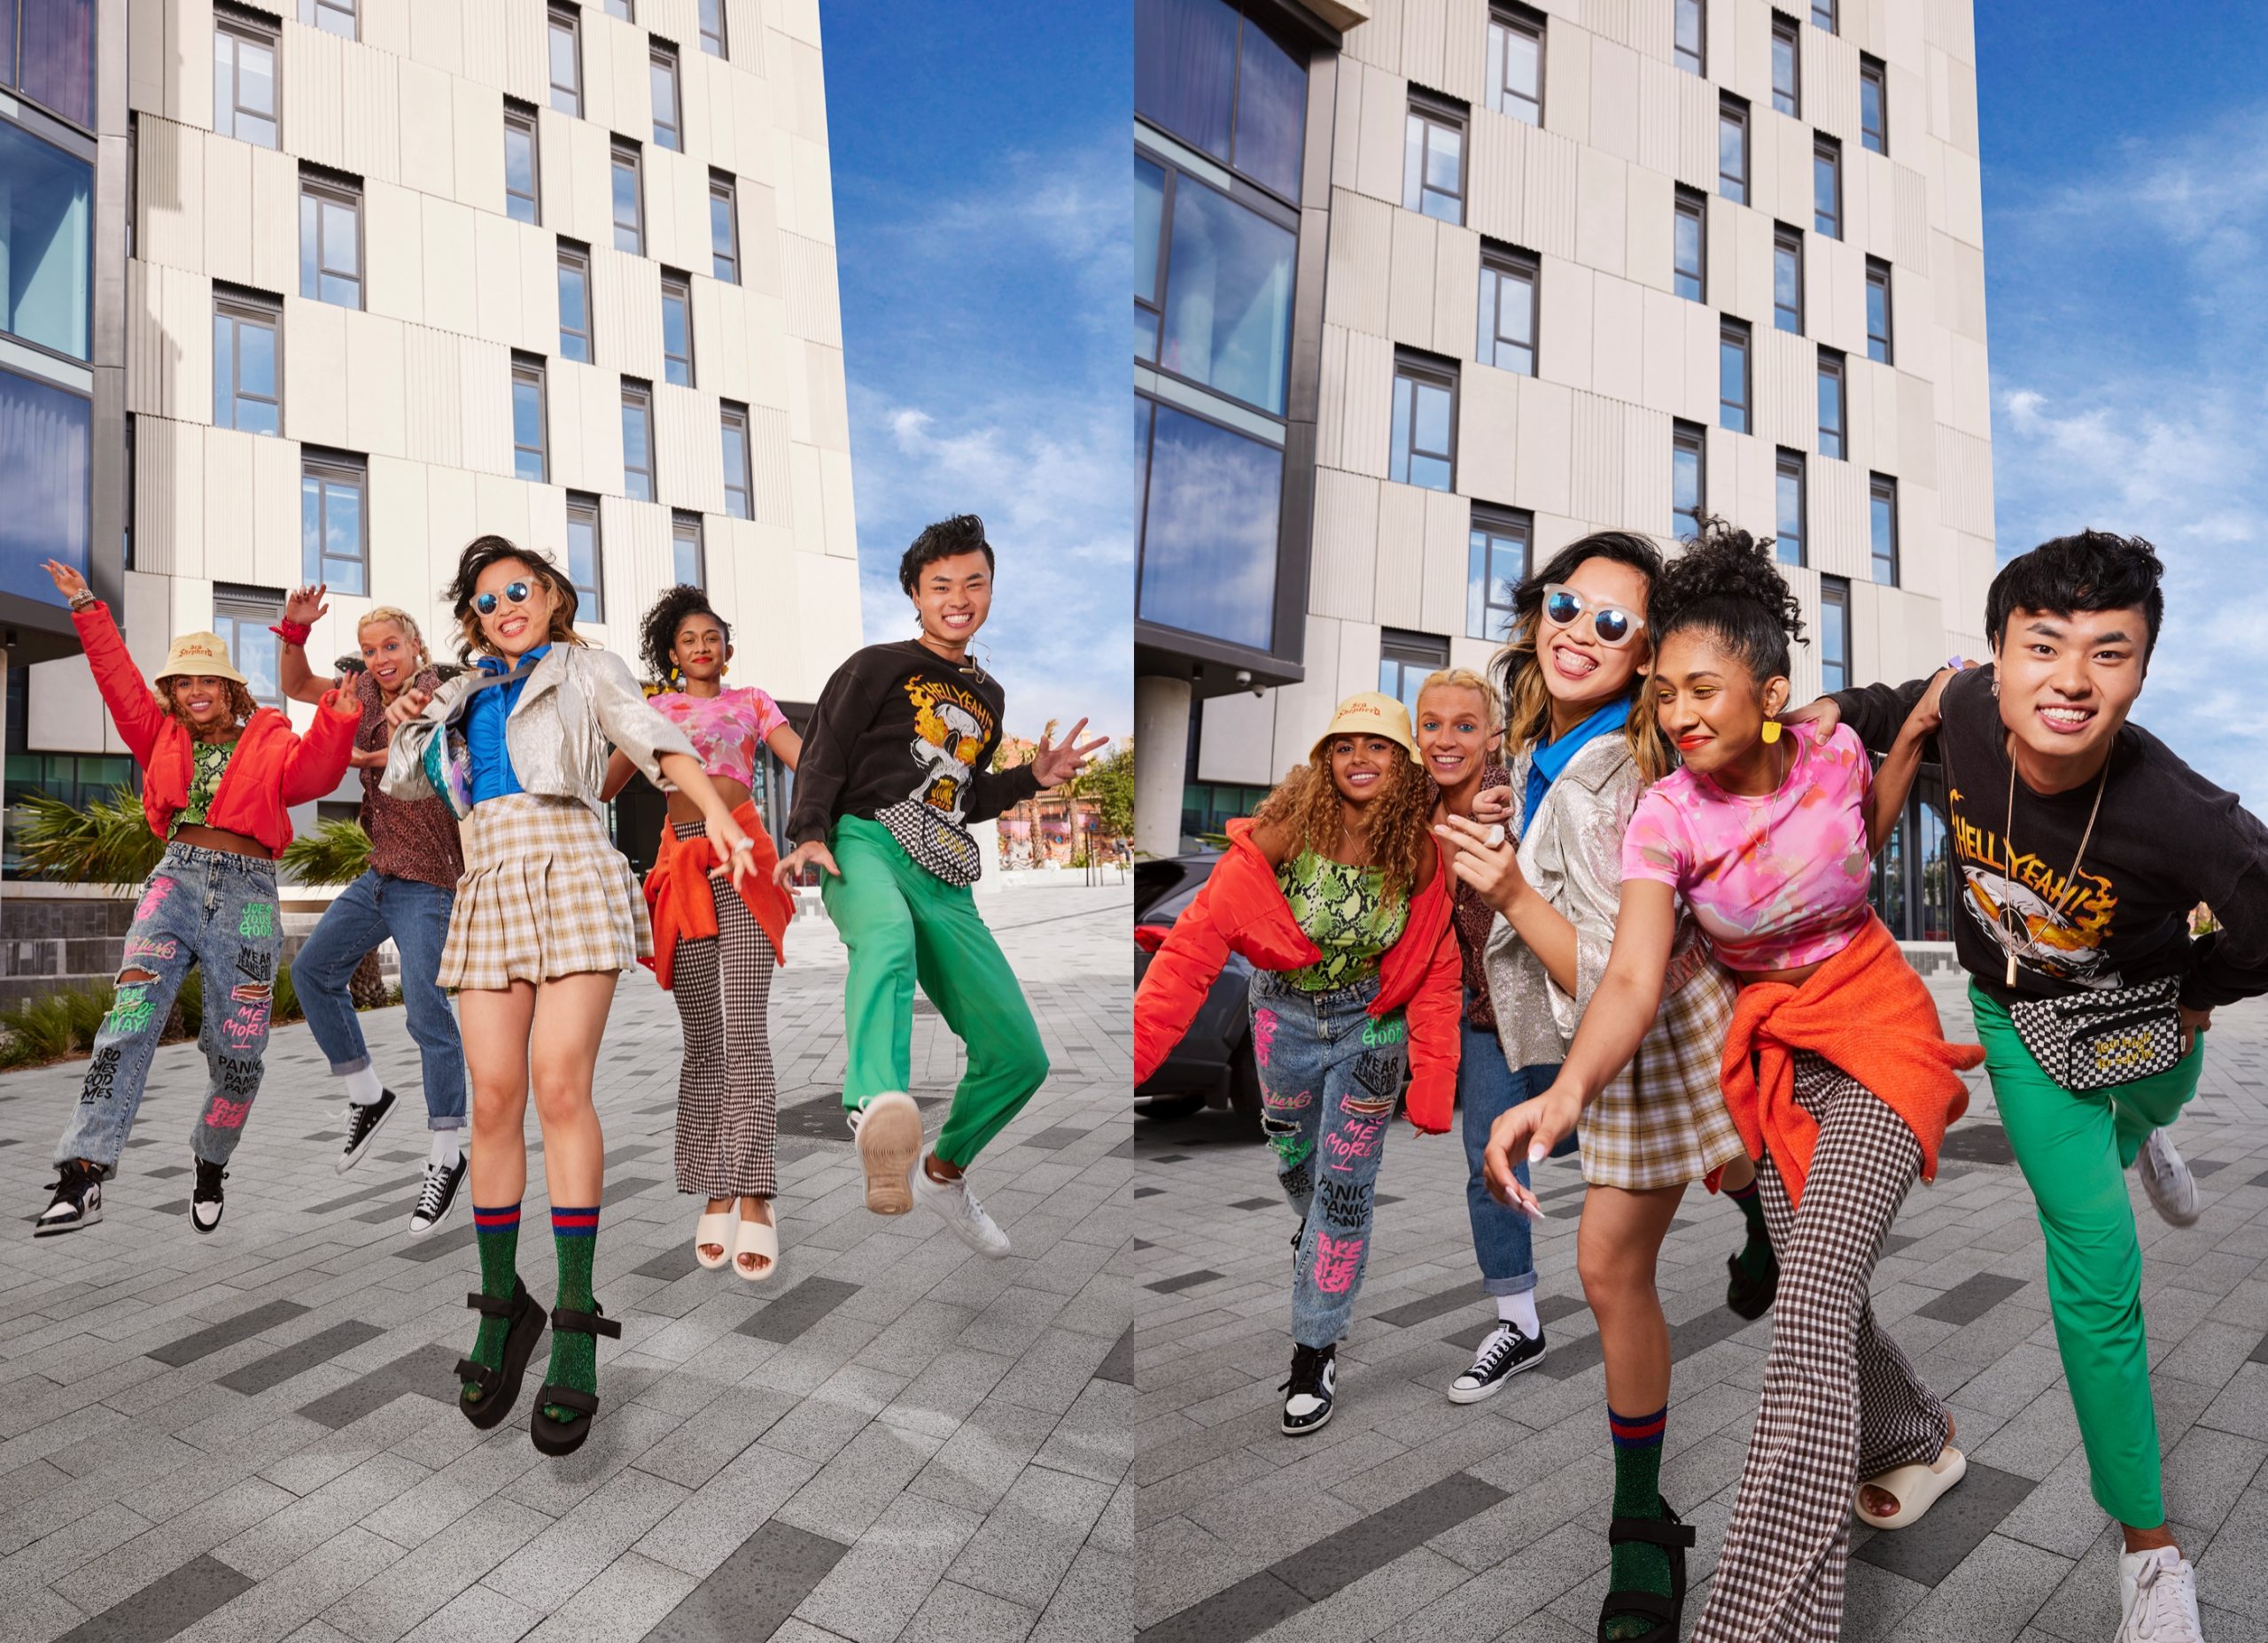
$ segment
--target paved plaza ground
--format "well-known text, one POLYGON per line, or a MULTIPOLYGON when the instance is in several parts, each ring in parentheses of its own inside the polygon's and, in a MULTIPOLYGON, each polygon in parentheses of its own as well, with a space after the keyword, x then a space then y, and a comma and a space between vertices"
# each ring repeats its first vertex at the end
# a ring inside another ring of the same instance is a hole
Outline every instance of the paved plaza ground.
MULTIPOLYGON (((1395 1128, 1379 1179, 1378 1229, 1328 1427, 1298 1440, 1277 1431, 1289 1349, 1286 1241, 1293 1227, 1263 1149, 1223 1112, 1171 1122, 1138 1120, 1135 1388, 1137 1621, 1147 1643, 1239 1643, 1247 1638, 1585 1643, 1604 1593, 1612 1473, 1596 1337, 1574 1274, 1574 1235, 1582 1188, 1574 1159, 1545 1164, 1537 1183, 1550 1216, 1536 1230, 1548 1358, 1488 1402, 1460 1408, 1443 1396, 1492 1317, 1472 1263, 1459 1143, 1395 1128)), ((1969 1114, 1950 1136, 1938 1183, 1911 1195, 1874 1278, 1876 1313, 1953 1408, 1970 1474, 1919 1527, 1891 1535, 1855 1529, 1845 1637, 1903 1643, 2109 1643, 2116 1630, 2116 1532, 2093 1502, 2047 1314, 2041 1236, 1979 1075, 1969 1114)), ((2171 1520, 2199 1573, 2211 1643, 2268 1639, 2268 1008, 2259 1001, 2219 1012, 2200 1096, 2174 1132, 2201 1179, 2203 1218, 2186 1231, 2164 1226, 2132 1184, 2146 1255, 2145 1298, 2171 1520)), ((1735 1495, 1770 1337, 1769 1319, 1747 1326, 1724 1308, 1725 1259, 1741 1238, 1734 1207, 1693 1190, 1664 1250, 1662 1282, 1676 1361, 1664 1464, 1664 1492, 1699 1531, 1687 1627, 1698 1618, 1735 1495)), ((1953 1037, 1970 1030, 1960 988, 1933 980, 1953 1037)))
MULTIPOLYGON (((981 895, 1036 1008, 1054 1073, 972 1175, 1016 1244, 1003 1262, 974 1256, 926 1211, 888 1221, 868 1214, 840 1110, 842 950, 823 920, 792 926, 771 1011, 781 1097, 781 1271, 760 1287, 693 1264, 694 1203, 675 1194, 671 1147, 680 1036, 672 1004, 642 972, 625 980, 607 1032, 596 1089, 610 1150, 595 1290, 625 1336, 601 1347, 602 1414, 579 1454, 547 1461, 526 1437, 540 1353, 512 1422, 482 1435, 454 1411, 452 1366, 473 1337, 463 1294, 478 1283, 469 1207, 423 1240, 405 1231, 426 1148, 415 1063, 399 1008, 363 1017, 381 1071, 408 1097, 369 1158, 340 1176, 341 1098, 304 1024, 278 1030, 215 1236, 190 1232, 187 1138, 206 1076, 193 1045, 163 1049, 102 1225, 62 1238, 0 1237, 0 1640, 502 1643, 507 1639, 1123 1639, 1130 1600, 1131 1284, 1110 1266, 1130 1237, 1128 887, 1087 888, 1065 878, 981 895)), ((83 1062, 0 1077, 0 1186, 27 1220, 44 1205, 50 1151, 85 1070, 83 1062)), ((958 1069, 958 1048, 925 1003, 916 1006, 916 1091, 935 1131, 958 1069)), ((538 1153, 524 1207, 521 1271, 548 1305, 555 1275, 538 1153)))

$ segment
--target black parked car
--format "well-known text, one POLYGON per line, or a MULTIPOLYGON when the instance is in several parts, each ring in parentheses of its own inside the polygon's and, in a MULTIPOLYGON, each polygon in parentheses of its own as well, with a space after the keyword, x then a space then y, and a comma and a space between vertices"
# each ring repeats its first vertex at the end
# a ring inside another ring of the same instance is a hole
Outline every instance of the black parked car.
MULTIPOLYGON (((1260 1086, 1251 1043, 1247 997, 1252 969, 1246 960, 1231 952, 1187 1032, 1165 1062, 1134 1093, 1148 1116, 1183 1116, 1205 1105, 1231 1106, 1256 1131, 1262 1116, 1260 1086)), ((1223 856, 1216 850, 1137 864, 1134 903, 1137 984, 1177 918, 1186 911, 1223 856)))

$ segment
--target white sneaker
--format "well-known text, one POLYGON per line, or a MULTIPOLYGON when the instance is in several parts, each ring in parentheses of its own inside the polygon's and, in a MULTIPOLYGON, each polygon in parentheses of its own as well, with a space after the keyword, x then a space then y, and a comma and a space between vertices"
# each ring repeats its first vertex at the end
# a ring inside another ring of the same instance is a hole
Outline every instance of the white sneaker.
POLYGON ((873 1097, 848 1114, 865 1176, 866 1206, 873 1213, 886 1215, 902 1215, 913 1209, 913 1195, 906 1184, 909 1172, 916 1172, 923 1144, 923 1126, 920 1108, 908 1094, 886 1091, 873 1097))
POLYGON ((1010 1240, 976 1199, 964 1176, 949 1182, 936 1182, 918 1160, 911 1173, 912 1196, 939 1213, 970 1248, 990 1259, 1003 1259, 1011 1252, 1010 1240))
POLYGON ((2199 1197, 2194 1175, 2176 1149, 2165 1128, 2153 1130, 2136 1159, 2146 1191, 2161 1219, 2178 1228, 2194 1224, 2200 1217, 2199 1197))
POLYGON ((2193 1565, 2171 1546, 2122 1555, 2119 1572, 2121 1621, 2117 1643, 2203 1643, 2193 1565))

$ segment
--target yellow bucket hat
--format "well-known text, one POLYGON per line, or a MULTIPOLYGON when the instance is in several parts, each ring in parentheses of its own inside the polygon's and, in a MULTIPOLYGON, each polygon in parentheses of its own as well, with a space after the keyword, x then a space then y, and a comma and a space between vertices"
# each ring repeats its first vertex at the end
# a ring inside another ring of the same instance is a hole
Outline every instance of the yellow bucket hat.
POLYGON ((243 685, 249 681, 231 665, 227 643, 216 633, 206 630, 183 634, 174 640, 164 665, 154 677, 159 685, 174 677, 215 677, 243 685))
POLYGON ((1314 746, 1318 748, 1333 738, 1348 734, 1382 737, 1401 746, 1414 762, 1418 757, 1409 710, 1401 701, 1378 691, 1358 693, 1342 701, 1335 709, 1332 721, 1314 746))

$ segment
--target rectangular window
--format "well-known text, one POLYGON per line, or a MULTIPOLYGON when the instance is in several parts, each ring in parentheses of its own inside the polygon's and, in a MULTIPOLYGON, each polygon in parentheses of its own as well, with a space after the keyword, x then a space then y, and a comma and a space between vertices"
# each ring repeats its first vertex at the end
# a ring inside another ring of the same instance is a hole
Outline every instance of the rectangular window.
POLYGON ((743 520, 751 518, 752 479, 747 407, 728 402, 722 402, 720 418, 722 469, 726 515, 743 520))
POLYGON ((696 513, 677 512, 672 515, 673 572, 676 583, 705 588, 705 558, 702 517, 696 513))
POLYGON ((1684 540, 1698 537, 1706 505, 1705 470, 1705 430, 1699 425, 1683 422, 1673 422, 1673 515, 1670 528, 1673 536, 1684 540))
POLYGON ((540 224, 539 179, 540 156, 535 111, 531 107, 508 100, 504 105, 505 176, 508 216, 525 223, 540 224))
POLYGON ((1301 193, 1310 47, 1302 35, 1279 20, 1291 15, 1274 4, 1230 4, 1221 0, 1141 0, 1134 8, 1134 107, 1138 119, 1174 136, 1285 200, 1296 204, 1301 193))
POLYGON ((1774 297, 1775 329, 1800 335, 1804 329, 1803 252, 1801 231, 1783 224, 1775 224, 1774 258, 1774 297))
POLYGON ((1734 432, 1748 432, 1751 422, 1750 328, 1746 322, 1728 318, 1720 321, 1720 425, 1734 432))
POLYGON ((1882 61, 1862 54, 1860 60, 1860 127, 1863 147, 1879 154, 1887 155, 1887 110, 1885 66, 1882 61))
POLYGON ((710 218, 712 243, 712 274, 718 281, 737 284, 740 281, 734 182, 728 174, 711 171, 710 187, 710 218))
POLYGON ((538 484, 548 482, 547 409, 543 361, 540 357, 515 353, 512 361, 511 385, 516 477, 538 484))
POLYGON ((1398 352, 1394 385, 1389 477, 1394 481, 1445 492, 1453 490, 1456 372, 1448 362, 1398 352))
MULTIPOLYGON (((276 73, 276 41, 274 34, 232 12, 216 16, 214 41, 214 127, 216 134, 272 149, 278 147, 278 96, 276 73)), ((5 78, 4 56, 0 56, 0 78, 5 78)))
MULTIPOLYGON (((94 183, 93 145, 83 159, 39 137, 23 126, 0 117, 0 330, 86 361, 91 358, 92 268, 94 183)), ((0 469, 0 517, 5 517, 12 477, 0 469)), ((38 422, 25 421, 11 430, 28 438, 38 422)))
POLYGON ((604 621, 602 530, 599 500, 594 496, 569 492, 566 506, 569 577, 579 594, 579 618, 596 623, 604 621))
POLYGON ((1832 576, 1821 576, 1821 647, 1822 694, 1848 689, 1852 684, 1850 586, 1846 578, 1832 576))
POLYGON ((1822 348, 1818 356, 1818 392, 1819 454, 1841 460, 1845 456, 1845 358, 1840 353, 1822 348))
POLYGON ((32 102, 90 133, 94 126, 95 54, 97 26, 95 0, 25 0, 19 32, 13 27, 17 5, 11 0, 0 6, 0 84, 12 84, 32 102))
POLYGON ((702 50, 720 58, 727 58, 726 27, 722 0, 699 0, 698 10, 702 50))
POLYGON ((358 596, 368 594, 367 462, 364 457, 305 448, 302 453, 302 578, 308 584, 326 583, 334 593, 358 596))
POLYGON ((280 309, 271 302, 245 294, 224 293, 216 288, 214 309, 214 422, 218 427, 269 435, 280 434, 280 309))
POLYGON ((1891 266, 1881 259, 1868 258, 1866 266, 1866 294, 1868 357, 1876 361, 1892 364, 1891 266))
POLYGON ((677 385, 695 386, 693 325, 691 311, 689 277, 664 270, 661 283, 665 380, 677 385))
POLYGON ((1676 190, 1674 252, 1675 294, 1697 303, 1706 301, 1706 198, 1696 190, 1682 187, 1676 190))
POLYGON ((652 501, 655 495, 650 388, 646 384, 625 378, 623 390, 622 419, 625 496, 633 500, 652 501))
POLYGON ((612 148, 611 174, 612 217, 616 248, 634 254, 643 254, 642 204, 640 151, 636 144, 617 141, 612 148))
POLYGON ((1736 203, 1747 202, 1749 183, 1748 105, 1744 100, 1726 93, 1720 97, 1719 134, 1720 194, 1736 203))
POLYGON ((1264 650, 1272 647, 1285 453, 1281 447, 1138 395, 1134 396, 1138 545, 1137 615, 1141 620, 1264 650))
POLYGON ((1899 586, 1899 559, 1898 539, 1897 481, 1894 477, 1875 473, 1870 476, 1869 506, 1871 575, 1876 585, 1899 586))
POLYGON ((1433 672, 1447 667, 1449 660, 1449 641, 1441 636, 1389 629, 1381 630, 1379 691, 1398 700, 1414 714, 1424 680, 1433 672))
POLYGON ((590 364, 594 359, 594 352, 589 261, 587 249, 562 239, 558 247, 558 294, 562 358, 590 364))
POLYGON ((1533 539, 1533 515, 1526 513, 1475 508, 1472 513, 1469 535, 1467 636, 1501 644, 1506 640, 1516 616, 1513 594, 1528 573, 1533 539))
POLYGON ((1794 566, 1806 565, 1806 508, 1805 457, 1801 453, 1783 448, 1776 453, 1775 482, 1775 545, 1779 562, 1794 566))
POLYGON ((249 692, 257 704, 283 710, 288 707, 280 685, 280 638, 269 630, 279 616, 282 598, 268 590, 237 587, 216 588, 214 602, 214 631, 227 647, 230 657, 245 677, 249 692))
POLYGON ((654 120, 654 141, 657 146, 682 152, 681 119, 680 111, 678 57, 674 46, 655 40, 649 50, 649 77, 654 120))
POLYGON ((359 38, 356 0, 299 0, 299 21, 304 25, 318 28, 351 40, 359 38))
POLYGON ((1136 351, 1167 370, 1280 417, 1285 409, 1297 215, 1271 204, 1270 216, 1186 171, 1159 167, 1137 152, 1136 351))
POLYGON ((300 201, 300 296, 359 310, 363 306, 361 276, 360 186, 346 179, 319 178, 302 171, 300 201))
POLYGON ((1773 104, 1776 112, 1800 118, 1800 50, 1797 20, 1775 12, 1772 19, 1771 78, 1773 104))
POLYGON ((604 10, 608 15, 626 22, 635 24, 634 8, 631 0, 604 0, 604 10))
POLYGON ((1542 15, 1521 9, 1494 11, 1488 26, 1487 94, 1488 108, 1541 127, 1543 89, 1543 62, 1546 21, 1542 15))
POLYGON ((1838 28, 1837 12, 1837 0, 1811 0, 1811 19, 1814 26, 1830 35, 1836 34, 1838 28))
POLYGON ((1484 244, 1481 263, 1479 309, 1479 361, 1531 376, 1536 375, 1536 344, 1540 278, 1538 260, 1528 253, 1484 244))
POLYGON ((1815 229, 1820 233, 1839 240, 1842 236, 1842 195, 1840 177, 1840 141, 1826 136, 1814 136, 1814 171, 1815 229))
POLYGON ((1462 112, 1447 105, 1413 96, 1406 116, 1403 206, 1444 221, 1461 224, 1464 220, 1463 165, 1464 121, 1462 112))
POLYGON ((555 6, 548 12, 548 65, 551 107, 574 118, 581 115, 579 16, 574 9, 555 6))
POLYGON ((1706 76, 1705 0, 1674 0, 1674 55, 1676 66, 1697 76, 1706 76))

